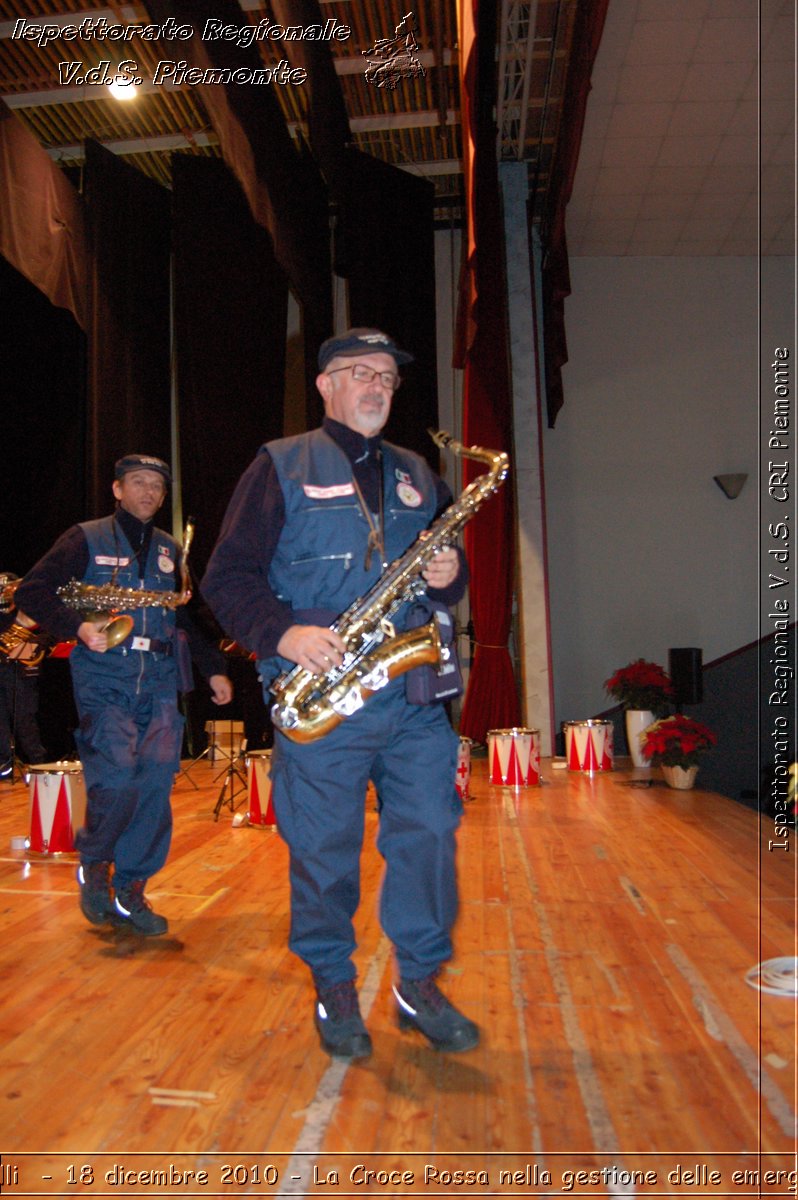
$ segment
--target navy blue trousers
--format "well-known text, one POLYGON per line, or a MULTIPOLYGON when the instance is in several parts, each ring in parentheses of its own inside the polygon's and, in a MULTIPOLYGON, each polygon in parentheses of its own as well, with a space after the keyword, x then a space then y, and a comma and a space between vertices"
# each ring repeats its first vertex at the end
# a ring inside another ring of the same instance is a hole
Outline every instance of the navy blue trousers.
POLYGON ((379 829, 377 846, 386 864, 380 899, 380 923, 393 944, 401 978, 423 979, 452 956, 451 929, 457 913, 456 839, 462 808, 455 786, 458 740, 441 705, 411 706, 406 701, 401 677, 321 740, 299 745, 277 734, 272 759, 272 795, 279 831, 290 849, 291 916, 290 948, 310 967, 318 984, 332 984, 354 978, 355 939, 352 921, 360 900, 360 858, 364 833, 365 793, 370 778, 379 796, 379 829))
MULTIPOLYGON (((178 711, 174 661, 147 655, 139 675, 131 672, 134 662, 120 663, 119 655, 73 654, 70 663, 76 705, 81 722, 74 736, 84 772, 87 795, 86 824, 76 832, 75 846, 83 862, 109 861, 115 863, 115 886, 119 889, 138 879, 147 880, 164 865, 169 851, 172 830, 171 791, 179 761, 184 717, 178 711)), ((146 656, 136 651, 129 657, 137 662, 146 656)))
POLYGON ((17 754, 27 763, 44 763, 47 757, 41 738, 37 717, 38 703, 38 675, 26 673, 23 667, 13 660, 0 659, 0 765, 11 759, 11 730, 15 732, 17 754))

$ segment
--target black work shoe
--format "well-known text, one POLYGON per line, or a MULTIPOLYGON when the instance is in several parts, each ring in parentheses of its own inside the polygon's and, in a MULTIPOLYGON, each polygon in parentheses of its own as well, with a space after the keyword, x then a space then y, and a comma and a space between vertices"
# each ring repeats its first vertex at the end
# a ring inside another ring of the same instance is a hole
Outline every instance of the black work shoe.
POLYGON ((154 912, 151 906, 144 896, 145 880, 135 880, 117 891, 115 898, 116 919, 123 924, 128 924, 137 932, 145 936, 157 936, 167 932, 168 924, 166 918, 154 912))
POLYGON ((115 912, 110 892, 111 862, 89 862, 80 865, 76 874, 80 888, 79 900, 82 913, 91 924, 100 925, 114 920, 115 912))
POLYGON ((475 1047, 479 1041, 479 1030, 476 1024, 468 1019, 453 1006, 440 991, 433 975, 417 981, 402 981, 393 988, 396 997, 398 1022, 401 1029, 415 1028, 424 1035, 436 1050, 454 1052, 466 1051, 475 1047))
POLYGON ((361 1016, 354 981, 350 980, 334 985, 317 987, 317 996, 314 1014, 314 1021, 319 1034, 322 1046, 332 1057, 352 1059, 369 1057, 372 1051, 372 1042, 361 1016))

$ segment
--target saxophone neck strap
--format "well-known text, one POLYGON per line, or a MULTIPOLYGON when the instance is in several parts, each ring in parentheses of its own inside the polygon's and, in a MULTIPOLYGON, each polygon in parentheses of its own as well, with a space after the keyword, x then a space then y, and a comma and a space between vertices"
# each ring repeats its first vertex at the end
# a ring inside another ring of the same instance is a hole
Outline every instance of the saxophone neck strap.
POLYGON ((352 478, 355 491, 360 507, 369 526, 369 531, 364 561, 364 569, 367 573, 371 567, 372 557, 375 551, 378 555, 383 571, 388 565, 385 559, 384 526, 384 484, 382 451, 378 449, 376 453, 378 465, 378 513, 374 516, 366 503, 360 486, 353 470, 352 478))

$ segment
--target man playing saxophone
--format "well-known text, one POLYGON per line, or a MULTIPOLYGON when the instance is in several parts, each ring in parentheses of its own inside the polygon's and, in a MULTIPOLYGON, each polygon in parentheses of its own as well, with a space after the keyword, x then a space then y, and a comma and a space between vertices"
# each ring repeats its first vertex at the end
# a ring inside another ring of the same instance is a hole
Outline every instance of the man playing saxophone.
POLYGON ((171 478, 169 465, 154 456, 130 454, 117 461, 112 489, 117 504, 113 515, 71 527, 18 585, 14 599, 21 610, 58 640, 77 640, 69 662, 80 725, 74 734, 87 786, 86 824, 76 832, 75 845, 82 861, 78 873, 81 911, 92 924, 122 923, 141 935, 156 936, 167 932, 167 919, 154 911, 143 893, 148 879, 164 866, 170 845, 172 824, 170 792, 180 759, 183 719, 177 707, 178 673, 176 625, 184 626, 198 667, 207 678, 216 704, 229 702, 233 690, 224 672, 223 657, 185 616, 187 573, 177 541, 152 523, 164 501, 171 478), (124 591, 126 615, 116 619, 111 612, 94 611, 104 595, 112 597, 116 590, 124 591), (89 613, 64 601, 65 594, 92 595, 89 613), (136 592, 142 604, 130 599, 136 592))
MULTIPOLYGON (((478 1028, 442 995, 435 976, 452 954, 451 930, 457 913, 455 840, 461 809, 454 784, 458 743, 442 703, 412 703, 406 686, 412 673, 370 683, 374 697, 319 736, 296 740, 278 726, 272 760, 272 796, 280 832, 290 849, 291 949, 310 967, 316 992, 314 1022, 324 1049, 336 1058, 368 1057, 372 1042, 360 1013, 355 982, 353 918, 360 900, 359 862, 364 832, 364 801, 369 778, 379 795, 379 849, 386 863, 379 917, 395 951, 397 979, 394 989, 400 1026, 416 1028, 437 1050, 464 1051, 478 1044, 478 1028)), ((384 441, 382 435, 400 379, 397 368, 413 359, 380 330, 353 329, 322 344, 316 383, 325 405, 324 425, 310 433, 265 444, 237 486, 201 588, 224 631, 256 655, 266 698, 274 678, 296 666, 321 678, 347 666, 345 633, 332 627, 340 614, 377 584, 389 564, 403 554, 452 499, 448 489, 419 456, 384 441)), ((444 547, 418 570, 430 599, 449 606, 461 599, 468 579, 462 554, 444 547)), ((398 632, 407 618, 407 603, 393 618, 398 632)))

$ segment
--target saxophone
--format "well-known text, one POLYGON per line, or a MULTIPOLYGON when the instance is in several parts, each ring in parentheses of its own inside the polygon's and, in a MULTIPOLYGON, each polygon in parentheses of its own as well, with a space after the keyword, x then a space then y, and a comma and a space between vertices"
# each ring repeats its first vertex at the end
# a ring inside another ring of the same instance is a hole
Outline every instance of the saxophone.
POLYGON ((160 591, 120 587, 112 583, 99 585, 88 584, 74 579, 57 589, 57 595, 67 607, 80 611, 85 620, 97 625, 100 630, 106 633, 109 648, 118 645, 128 637, 133 628, 134 618, 126 613, 119 613, 123 609, 135 609, 147 607, 160 607, 173 610, 187 603, 191 596, 188 556, 194 532, 194 521, 189 517, 185 527, 181 551, 181 591, 160 591))
POLYGON ((391 619, 404 604, 425 593, 426 585, 419 572, 438 551, 450 547, 459 531, 503 482, 510 466, 507 453, 473 446, 468 449, 445 432, 428 431, 437 445, 459 455, 489 464, 489 471, 471 482, 452 505, 425 530, 403 555, 392 563, 372 588, 339 616, 331 628, 343 638, 347 648, 341 665, 319 675, 297 666, 277 678, 271 688, 276 700, 271 713, 275 725, 294 742, 308 742, 321 738, 362 707, 367 700, 396 677, 422 664, 433 664, 440 670, 451 652, 442 642, 437 616, 428 624, 397 635, 391 619))
MULTIPOLYGON (((27 668, 33 668, 42 661, 53 642, 52 638, 34 622, 24 614, 17 610, 14 620, 0 633, 0 658, 21 663, 27 668)), ((0 572, 0 614, 6 615, 15 611, 15 593, 22 580, 12 572, 0 572)))

